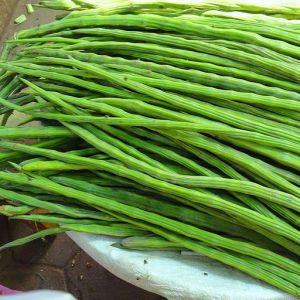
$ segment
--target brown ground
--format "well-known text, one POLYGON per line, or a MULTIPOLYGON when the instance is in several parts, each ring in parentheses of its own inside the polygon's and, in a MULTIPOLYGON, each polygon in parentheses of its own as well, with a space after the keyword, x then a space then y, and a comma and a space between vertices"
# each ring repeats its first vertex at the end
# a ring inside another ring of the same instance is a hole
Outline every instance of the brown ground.
MULTIPOLYGON (((116 277, 99 265, 79 248, 66 234, 60 234, 55 238, 53 237, 46 240, 38 240, 24 246, 2 252, 0 258, 0 283, 13 289, 25 291, 40 289, 53 289, 67 291, 73 294, 79 300, 152 300, 158 300, 162 299, 161 297, 147 292, 127 283, 116 277)), ((32 233, 31 229, 22 223, 14 221, 10 222, 3 218, 0 218, 0 245, 10 240, 32 233)))

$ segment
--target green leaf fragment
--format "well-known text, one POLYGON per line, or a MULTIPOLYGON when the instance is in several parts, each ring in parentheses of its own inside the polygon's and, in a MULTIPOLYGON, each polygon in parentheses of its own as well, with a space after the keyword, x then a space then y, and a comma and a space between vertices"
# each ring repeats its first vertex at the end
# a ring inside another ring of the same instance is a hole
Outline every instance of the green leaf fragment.
POLYGON ((28 13, 29 14, 33 14, 34 12, 34 8, 32 4, 26 4, 26 9, 28 13))
POLYGON ((21 15, 14 20, 14 23, 17 25, 24 23, 27 19, 27 17, 23 14, 21 15))

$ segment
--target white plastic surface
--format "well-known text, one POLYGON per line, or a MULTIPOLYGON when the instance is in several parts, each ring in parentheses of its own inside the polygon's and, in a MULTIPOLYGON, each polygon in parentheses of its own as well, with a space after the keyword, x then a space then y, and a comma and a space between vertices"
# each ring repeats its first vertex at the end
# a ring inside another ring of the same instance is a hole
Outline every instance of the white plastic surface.
POLYGON ((39 290, 41 291, 35 291, 23 293, 21 293, 17 295, 7 296, 0 296, 0 300, 76 300, 71 294, 63 292, 57 291, 43 290, 39 290))
POLYGON ((297 299, 245 274, 203 256, 187 255, 182 255, 178 253, 166 252, 148 252, 123 250, 110 246, 119 240, 117 238, 69 232, 69 236, 85 251, 100 264, 112 273, 122 279, 148 291, 158 294, 172 300, 263 300, 294 300, 297 299))

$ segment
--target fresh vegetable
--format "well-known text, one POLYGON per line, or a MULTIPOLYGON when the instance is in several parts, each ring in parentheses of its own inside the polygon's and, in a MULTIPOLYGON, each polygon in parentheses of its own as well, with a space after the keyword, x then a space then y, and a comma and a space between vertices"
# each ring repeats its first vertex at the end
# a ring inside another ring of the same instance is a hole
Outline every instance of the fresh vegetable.
POLYGON ((1 246, 0 250, 20 245, 45 236, 70 230, 87 233, 104 234, 124 238, 114 245, 120 248, 142 250, 192 251, 213 258, 298 297, 300 293, 300 173, 300 121, 299 20, 299 4, 260 3, 205 1, 80 1, 42 1, 34 6, 72 11, 56 21, 16 33, 15 38, 7 41, 0 58, 0 112, 2 119, 0 130, 0 160, 2 168, 0 172, 1 214, 14 219, 51 224, 52 227, 1 246), (19 126, 6 125, 15 112, 26 116, 18 121, 19 126), (40 121, 36 127, 28 127, 32 121, 40 121), (19 50, 16 56, 12 51, 16 46, 19 50))

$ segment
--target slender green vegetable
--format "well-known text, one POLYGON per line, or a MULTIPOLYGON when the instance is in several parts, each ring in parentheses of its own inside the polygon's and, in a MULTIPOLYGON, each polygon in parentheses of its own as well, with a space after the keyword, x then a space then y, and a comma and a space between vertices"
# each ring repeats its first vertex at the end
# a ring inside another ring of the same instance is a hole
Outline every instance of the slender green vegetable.
POLYGON ((50 214, 38 214, 34 213, 36 214, 25 215, 19 215, 11 217, 11 219, 23 220, 27 220, 36 222, 40 222, 58 224, 77 224, 79 221, 81 225, 94 225, 92 224, 105 225, 109 223, 107 221, 103 221, 88 219, 74 219, 65 217, 60 215, 50 214))
POLYGON ((76 39, 60 37, 50 37, 46 38, 41 38, 23 39, 6 40, 7 43, 20 44, 36 43, 51 42, 67 44, 72 44, 80 42, 80 40, 76 39))
POLYGON ((200 124, 200 122, 195 123, 179 122, 138 117, 133 119, 127 118, 114 118, 90 116, 70 116, 62 114, 48 113, 43 113, 27 112, 35 117, 61 121, 61 122, 90 123, 97 125, 112 125, 123 126, 144 127, 162 130, 168 130, 172 129, 177 130, 182 130, 193 131, 212 134, 215 136, 224 136, 224 139, 229 141, 233 138, 252 141, 253 142, 287 150, 300 154, 300 145, 294 142, 281 140, 261 134, 232 128, 225 126, 216 126, 216 123, 212 126, 205 124, 200 124))
MULTIPOLYGON (((246 239, 254 241, 261 245, 265 245, 265 241, 259 236, 257 236, 250 231, 249 232, 244 228, 230 223, 225 220, 219 219, 200 212, 196 211, 170 203, 158 200, 152 197, 142 196, 142 195, 129 192, 122 190, 118 190, 100 187, 93 184, 88 184, 83 181, 75 180, 63 177, 51 177, 54 181, 83 191, 90 192, 97 195, 111 198, 117 201, 137 207, 145 210, 155 212, 170 217, 174 217, 177 219, 197 226, 210 228, 210 229, 227 233, 231 235, 242 237, 246 237, 246 239)), ((268 243, 268 247, 274 248, 274 245, 268 243)), ((293 250, 298 248, 293 246, 293 250)), ((285 246, 287 243, 285 240, 285 246)))
MULTIPOLYGON (((118 151, 117 148, 114 149, 104 142, 99 140, 95 143, 92 144, 97 147, 101 147, 98 149, 111 154, 113 149, 117 158, 122 160, 122 159, 126 158, 126 162, 129 163, 129 162, 134 166, 150 174, 154 174, 155 177, 167 179, 168 181, 177 183, 184 184, 192 185, 193 177, 187 177, 183 176, 175 175, 171 173, 171 179, 166 172, 164 173, 144 164, 139 163, 136 159, 127 155, 121 151, 118 151), (178 181, 176 181, 176 177, 178 177, 178 181)), ((80 134, 83 139, 86 139, 90 132, 86 131, 86 132, 78 127, 77 126, 76 132, 80 134)), ((297 210, 297 198, 295 198, 295 205, 291 202, 288 204, 283 200, 282 206, 283 205, 292 205, 288 207, 291 207, 297 210)), ((199 179, 195 179, 195 185, 204 187, 200 181, 200 176, 199 179)), ((57 102, 62 102, 52 94, 48 96, 53 100, 57 102)), ((275 199, 271 197, 266 198, 270 201, 280 201, 279 199, 275 199)), ((44 93, 40 88, 34 87, 32 84, 28 83, 31 86, 44 94, 44 93)), ((230 186, 229 189, 231 188, 234 191, 239 188, 238 184, 234 187, 230 186)), ((263 198, 267 197, 263 192, 258 196, 262 196, 263 198)), ((68 125, 68 128, 71 128, 72 131, 76 127, 68 125)), ((255 193, 254 195, 258 195, 254 191, 248 193, 255 193)), ((216 181, 223 179, 215 178, 216 181)), ((225 184, 220 188, 224 188, 225 184)), ((208 182, 211 179, 207 178, 208 182)), ((71 111, 74 109, 70 107, 71 111)), ((291 194, 290 197, 294 197, 291 194)), ((70 105, 66 106, 69 107, 70 105)))
POLYGON ((60 228, 66 231, 74 231, 87 233, 98 234, 99 234, 122 237, 130 236, 141 235, 145 234, 147 231, 140 229, 137 226, 136 228, 126 227, 129 225, 125 224, 118 224, 109 226, 101 225, 95 225, 83 224, 85 225, 79 224, 64 224, 60 226, 60 228))
MULTIPOLYGON (((67 151, 67 153, 72 154, 78 155, 81 156, 89 156, 98 154, 99 152, 97 149, 93 148, 85 148, 87 149, 83 149, 67 151)), ((23 161, 19 164, 21 167, 29 163, 35 162, 39 162, 45 160, 47 160, 46 159, 42 157, 37 157, 39 158, 34 158, 23 161)), ((104 155, 100 158, 103 159, 107 158, 108 157, 104 155)), ((97 158, 100 159, 99 155, 97 158)))
MULTIPOLYGON (((217 260, 264 281, 296 297, 300 297, 300 181, 299 177, 300 133, 299 40, 300 24, 296 19, 300 9, 293 4, 252 4, 239 0, 221 3, 202 1, 111 0, 56 0, 39 2, 36 6, 72 10, 57 17, 57 21, 19 32, 4 45, 0 58, 0 164, 0 189, 1 197, 0 214, 14 219, 50 224, 54 227, 1 246, 0 251, 52 234, 67 231, 122 237, 130 237, 113 246, 123 249, 191 251, 217 260), (8 121, 19 126, 6 126, 8 121), (35 121, 30 127, 22 126, 35 121)), ((32 13, 34 5, 27 5, 28 14, 32 13)))
POLYGON ((221 231, 237 235, 238 236, 248 236, 249 238, 253 235, 249 232, 248 234, 240 234, 245 230, 241 228, 236 229, 230 224, 222 220, 212 219, 211 217, 199 212, 196 212, 190 209, 155 199, 151 197, 133 193, 132 192, 120 189, 116 190, 112 188, 99 187, 97 185, 86 182, 58 176, 59 177, 51 177, 55 182, 87 192, 89 192, 101 196, 111 198, 117 201, 135 206, 146 210, 150 210, 164 215, 176 217, 178 219, 198 226, 202 226, 221 231))
MULTIPOLYGON (((166 218, 160 216, 156 214, 148 212, 126 205, 117 202, 112 200, 107 202, 107 199, 96 196, 67 187, 62 188, 62 186, 45 178, 36 179, 23 177, 22 181, 25 181, 30 184, 38 183, 42 187, 48 190, 55 191, 66 196, 67 194, 72 197, 78 199, 85 203, 89 203, 98 207, 102 207, 116 212, 120 211, 124 214, 158 225, 179 233, 184 234, 190 237, 206 241, 210 244, 218 245, 218 246, 231 249, 235 251, 255 257, 258 257, 265 261, 271 262, 287 270, 299 272, 300 266, 295 262, 287 258, 283 257, 265 249, 246 243, 235 241, 201 230, 195 227, 166 218), (241 250, 240 245, 244 245, 243 246, 241 250)), ((9 174, 6 178, 13 178, 9 174)), ((20 176, 12 175, 16 178, 20 176)), ((7 190, 4 194, 8 194, 7 190)))
MULTIPOLYGON (((62 63, 69 65, 75 66, 95 74, 99 76, 104 79, 108 80, 112 82, 134 90, 153 97, 171 103, 176 102, 170 99, 174 98, 180 102, 184 101, 179 101, 181 96, 170 95, 167 93, 144 84, 115 74, 111 74, 102 68, 98 66, 97 67, 81 62, 77 60, 61 60, 62 63)), ((199 106, 199 101, 189 101, 190 98, 185 97, 180 100, 185 100, 184 102, 190 105, 194 104, 193 108, 197 107, 197 103, 199 106)), ((285 133, 285 137, 288 132, 283 129, 279 128, 280 132, 282 129, 285 133)), ((296 133, 297 138, 296 138, 298 142, 299 137, 296 133)), ((274 135, 274 128, 272 128, 273 133, 274 135)), ((270 130, 269 134, 272 135, 272 133, 270 130)), ((291 134, 289 133, 289 139, 291 134)), ((177 104, 178 106, 178 101, 177 104)))
POLYGON ((19 206, 5 205, 1 205, 0 208, 0 214, 10 217, 14 216, 19 215, 25 214, 30 212, 35 208, 25 205, 19 206))
POLYGON ((56 91, 61 92, 72 95, 76 96, 80 96, 80 97, 85 95, 87 96, 90 94, 84 90, 67 86, 63 86, 58 84, 56 84, 50 81, 43 80, 43 81, 34 82, 36 85, 42 88, 52 91, 56 91))
POLYGON ((179 251, 184 249, 178 244, 174 243, 173 243, 162 238, 157 236, 138 236, 136 237, 131 237, 123 239, 120 243, 116 243, 112 245, 112 246, 123 249, 135 250, 152 251, 179 251))
POLYGON ((53 228, 45 229, 41 231, 35 233, 26 237, 20 238, 14 241, 8 243, 0 247, 0 251, 13 247, 21 246, 34 240, 46 237, 47 236, 64 232, 66 231, 65 229, 57 227, 55 227, 53 228))
MULTIPOLYGON (((77 78, 73 76, 45 71, 41 71, 33 69, 29 69, 15 66, 11 64, 5 63, 0 63, 0 67, 7 70, 12 70, 21 74, 37 77, 42 77, 53 80, 60 81, 79 86, 86 89, 93 91, 97 93, 102 93, 119 97, 125 97, 132 98, 136 94, 128 92, 124 90, 120 90, 112 87, 102 85, 84 80, 77 78)), ((142 97, 137 97, 140 98, 142 97)))
MULTIPOLYGON (((286 115, 275 113, 272 107, 272 111, 267 108, 265 110, 261 107, 255 107, 248 104, 225 100, 219 99, 206 99, 206 101, 215 105, 249 114, 249 113, 255 116, 266 118, 272 121, 279 122, 281 127, 285 127, 286 129, 291 130, 299 131, 300 124, 297 117, 296 117, 294 112, 290 110, 286 110, 290 115, 286 115)), ((276 108, 277 112, 280 109, 276 108)))
POLYGON ((73 137, 75 136, 68 130, 62 127, 51 127, 47 126, 49 127, 26 128, 16 127, 18 128, 11 128, 7 127, 3 128, 0 128, 0 138, 8 139, 31 138, 55 138, 62 137, 66 138, 73 137))
MULTIPOLYGON (((55 148, 58 146, 65 144, 67 142, 71 142, 69 141, 61 138, 57 138, 57 139, 46 140, 32 144, 31 146, 41 148, 55 148)), ((3 163, 12 160, 19 159, 23 159, 27 157, 27 155, 21 152, 8 151, 8 152, 1 151, 0 154, 0 163, 3 163)))
MULTIPOLYGON (((144 185, 149 186, 157 190, 162 191, 193 201, 204 204, 204 205, 220 209, 238 217, 252 224, 256 224, 293 240, 298 241, 297 234, 298 236, 298 231, 294 232, 293 228, 275 220, 263 216, 255 212, 229 202, 215 196, 209 195, 185 188, 176 186, 153 178, 141 173, 121 166, 117 166, 108 162, 102 161, 65 154, 60 153, 52 150, 32 149, 30 146, 11 144, 12 148, 32 153, 34 151, 36 154, 49 157, 55 159, 59 157, 62 160, 69 162, 80 162, 83 164, 102 165, 102 169, 122 176, 123 177, 130 178, 144 185)), ((15 179, 7 174, 0 173, 1 178, 6 180, 15 179)), ((23 179, 23 182, 29 184, 33 184, 32 180, 28 182, 27 180, 23 179)), ((10 146, 6 142, 5 147, 10 146)), ((4 146, 2 142, 0 146, 4 146)), ((21 181, 21 178, 16 179, 21 181)))
POLYGON ((194 22, 198 24, 204 24, 219 28, 236 29, 244 31, 248 31, 257 33, 263 36, 270 37, 268 38, 281 40, 289 42, 293 44, 299 44, 299 38, 296 33, 287 31, 279 27, 270 25, 270 23, 268 27, 262 26, 256 22, 251 20, 243 20, 243 21, 235 19, 218 17, 209 15, 201 16, 184 15, 177 18, 183 19, 194 22))
MULTIPOLYGON (((299 212, 299 199, 289 194, 267 188, 251 182, 229 179, 214 177, 203 177, 198 176, 196 177, 190 176, 190 180, 186 185, 192 186, 196 186, 208 188, 221 189, 238 192, 260 197, 266 200, 277 203, 283 206, 291 208, 299 212), (193 178, 195 183, 193 185, 193 178)), ((69 170, 92 169, 97 169, 97 166, 92 167, 76 165, 66 165, 62 162, 57 161, 47 162, 40 161, 42 162, 35 162, 24 165, 22 169, 25 171, 48 170, 62 170, 66 169, 69 170)), ((178 176, 184 178, 184 175, 173 175, 173 180, 168 181, 177 183, 175 179, 178 176)))
MULTIPOLYGON (((162 52, 167 52, 171 57, 175 57, 194 60, 195 61, 203 61, 201 52, 212 54, 222 53, 222 56, 226 58, 232 58, 235 54, 235 61, 240 57, 239 62, 250 62, 256 67, 255 70, 260 66, 263 70, 259 72, 266 75, 271 71, 272 67, 278 72, 276 77, 283 78, 296 82, 299 80, 299 75, 296 70, 291 70, 291 65, 290 63, 275 61, 275 60, 247 53, 241 51, 213 45, 209 43, 198 41, 191 41, 185 40, 185 45, 196 43, 200 45, 198 52, 194 51, 178 49, 176 52, 172 52, 172 48, 168 48, 153 44, 140 43, 136 44, 128 42, 122 42, 116 41, 110 42, 84 42, 64 47, 64 50, 74 50, 97 49, 105 50, 109 52, 121 53, 118 51, 140 52, 144 52, 152 54, 157 54, 161 55, 162 52), (211 51, 207 51, 211 46, 220 48, 211 51), (228 50, 230 51, 230 55, 225 55, 228 50)), ((230 66, 232 67, 236 66, 231 63, 230 66)), ((243 67, 244 70, 249 68, 243 67)))
POLYGON ((80 9, 81 7, 73 2, 72 0, 42 0, 44 1, 40 1, 34 6, 40 7, 44 7, 52 9, 61 10, 66 10, 70 11, 80 9))
POLYGON ((112 16, 103 16, 81 17, 80 24, 77 19, 63 20, 57 21, 50 24, 43 25, 37 28, 25 30, 18 34, 18 38, 24 38, 41 35, 67 28, 81 27, 110 25, 114 26, 119 25, 135 27, 156 28, 167 31, 171 30, 179 33, 206 37, 221 38, 225 35, 231 40, 246 42, 252 41, 251 43, 275 50, 280 53, 284 53, 292 56, 299 57, 299 53, 297 47, 282 41, 274 41, 249 32, 227 29, 220 29, 205 25, 196 24, 182 20, 178 20, 174 18, 170 18, 154 15, 140 14, 142 15, 130 15, 120 16, 116 15, 112 16))
POLYGON ((201 96, 218 98, 227 100, 237 101, 254 104, 258 104, 262 105, 288 109, 298 111, 300 111, 299 101, 294 100, 282 99, 271 96, 259 95, 248 93, 239 92, 235 92, 227 90, 222 90, 197 84, 189 83, 182 81, 165 80, 162 82, 158 79, 135 75, 127 75, 122 77, 130 79, 149 85, 153 87, 163 88, 168 90, 182 93, 188 91, 192 94, 197 96, 201 96))
MULTIPOLYGON (((236 141, 238 140, 233 141, 233 140, 229 138, 228 140, 237 145, 241 147, 244 147, 251 151, 254 151, 261 154, 271 158, 285 165, 289 166, 294 169, 299 170, 300 170, 300 166, 299 159, 298 155, 293 155, 295 154, 288 152, 290 151, 277 151, 276 149, 266 146, 258 145, 246 142, 247 141, 236 141)), ((224 139, 227 140, 227 138, 224 139)))
MULTIPOLYGON (((239 156, 234 155, 235 152, 240 152, 233 149, 227 147, 227 150, 224 152, 219 148, 226 149, 225 145, 219 144, 209 140, 208 138, 202 137, 200 135, 196 136, 191 136, 187 133, 176 133, 176 138, 186 141, 200 147, 207 147, 216 151, 221 154, 231 158, 231 159, 239 161, 240 164, 245 165, 249 168, 260 174, 268 174, 267 177, 273 182, 280 185, 298 195, 300 194, 299 190, 288 182, 279 176, 269 171, 271 170, 266 169, 260 164, 256 166, 253 159, 249 159, 245 153, 238 154, 239 156), (247 163, 248 159, 250 164, 247 163)), ((35 87, 31 84, 29 85, 56 103, 59 103, 74 112, 74 109, 69 105, 64 104, 61 100, 55 97, 55 95, 49 93, 45 93, 42 89, 35 87)), ((118 79, 117 82, 125 85, 142 91, 147 93, 153 90, 148 88, 146 86, 139 84, 134 85, 132 81, 128 85, 128 81, 118 79)), ((171 97, 163 92, 159 91, 159 95, 168 101, 174 101, 175 96, 171 97)), ((91 69, 96 73, 98 73, 98 68, 94 69, 92 66, 88 66, 84 63, 79 63, 89 69, 91 69)), ((85 139, 87 133, 82 133, 81 137, 85 139)), ((111 76, 105 72, 105 76, 111 78, 111 76)), ((103 77, 103 69, 101 73, 103 77)), ((100 151, 103 151, 102 147, 100 151)), ((164 130, 164 134, 166 133, 164 130)), ((70 127, 70 125, 67 126, 70 127)), ((99 146, 99 140, 98 143, 99 146)))
MULTIPOLYGON (((241 12, 248 12, 254 14, 258 14, 258 17, 253 17, 253 19, 261 21, 267 18, 268 21, 272 20, 272 24, 286 24, 287 21, 284 22, 279 19, 278 21, 273 21, 278 15, 297 19, 297 15, 299 14, 299 6, 293 2, 288 6, 284 5, 278 5, 277 1, 265 3, 256 3, 244 1, 191 1, 164 1, 150 0, 136 1, 138 0, 128 1, 124 0, 112 1, 82 0, 78 0, 76 1, 83 11, 76 11, 80 8, 77 9, 68 16, 69 18, 87 15, 106 15, 118 13, 140 13, 144 11, 149 11, 152 13, 172 15, 189 13, 189 11, 201 13, 206 12, 210 15, 211 10, 221 10, 217 15, 232 17, 237 13, 241 12), (269 15, 259 19, 260 14, 269 15)), ((56 9, 60 9, 68 4, 68 0, 56 0, 50 2, 59 4, 56 9)), ((48 7, 47 5, 49 1, 41 1, 42 6, 48 7)))
MULTIPOLYGON (((299 86, 295 83, 288 81, 276 79, 269 76, 265 76, 254 72, 241 69, 237 67, 237 68, 230 67, 229 63, 223 63, 220 61, 216 61, 215 58, 205 60, 205 53, 200 54, 203 62, 192 61, 186 59, 174 58, 168 51, 167 56, 161 56, 161 52, 157 55, 140 52, 128 52, 127 55, 135 55, 139 58, 150 62, 152 61, 158 63, 172 65, 184 69, 191 69, 205 71, 210 73, 224 75, 237 78, 240 78, 255 82, 259 82, 271 86, 277 86, 284 89, 294 91, 300 91, 299 86)), ((27 49, 22 52, 22 55, 31 55, 29 56, 38 55, 65 58, 72 57, 82 61, 100 64, 104 63, 113 62, 121 64, 125 60, 120 58, 116 58, 112 61, 110 56, 99 55, 94 53, 82 53, 78 51, 67 51, 59 49, 59 50, 48 49, 44 48, 45 49, 27 49)), ((126 64, 131 62, 135 65, 141 66, 138 60, 126 60, 126 64)), ((160 50, 165 50, 165 47, 160 50)))
POLYGON ((3 192, 2 197, 27 205, 34 207, 42 208, 53 212, 60 213, 71 217, 80 218, 92 218, 100 220, 106 220, 106 214, 80 208, 70 207, 61 204, 42 201, 36 198, 22 194, 0 188, 1 192, 3 192))
MULTIPOLYGON (((181 108, 184 108, 191 112, 195 113, 196 111, 201 114, 203 113, 211 118, 217 119, 235 126, 241 127, 247 129, 251 129, 255 128, 261 132, 266 132, 266 129, 268 134, 273 135, 275 130, 276 134, 277 132, 282 130, 274 123, 266 122, 266 120, 255 117, 249 119, 249 115, 239 114, 234 113, 227 109, 221 109, 215 106, 211 106, 204 103, 198 102, 191 102, 191 99, 187 99, 185 96, 185 102, 181 101, 177 97, 177 101, 172 101, 171 103, 176 106, 180 105, 181 108), (273 127, 276 126, 276 128, 276 129, 273 127)), ((290 130, 288 135, 286 131, 280 135, 285 138, 291 134, 290 130)))

